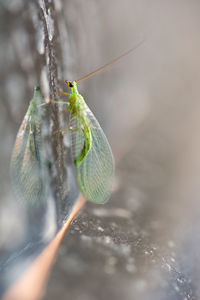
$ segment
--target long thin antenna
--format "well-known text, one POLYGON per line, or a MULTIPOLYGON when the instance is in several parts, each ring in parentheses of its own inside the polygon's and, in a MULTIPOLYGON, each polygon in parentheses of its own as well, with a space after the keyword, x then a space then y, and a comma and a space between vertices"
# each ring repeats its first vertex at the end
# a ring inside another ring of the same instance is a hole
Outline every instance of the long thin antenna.
POLYGON ((110 61, 102 66, 96 69, 88 74, 83 76, 76 80, 75 80, 77 83, 85 80, 107 69, 107 67, 111 66, 112 65, 116 62, 118 61, 125 56, 126 56, 132 52, 136 49, 142 44, 143 44, 143 43, 145 39, 142 40, 142 41, 132 48, 127 51, 123 53, 119 56, 110 61))

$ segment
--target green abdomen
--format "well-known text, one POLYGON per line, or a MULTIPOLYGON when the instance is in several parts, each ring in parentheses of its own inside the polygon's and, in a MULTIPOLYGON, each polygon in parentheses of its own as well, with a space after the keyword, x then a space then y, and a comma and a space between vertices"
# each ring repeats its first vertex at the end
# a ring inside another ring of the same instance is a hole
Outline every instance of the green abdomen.
POLYGON ((83 129, 82 130, 84 138, 83 146, 81 151, 79 155, 74 159, 74 162, 77 167, 80 166, 80 165, 86 157, 91 148, 92 140, 91 132, 89 127, 87 126, 83 129))

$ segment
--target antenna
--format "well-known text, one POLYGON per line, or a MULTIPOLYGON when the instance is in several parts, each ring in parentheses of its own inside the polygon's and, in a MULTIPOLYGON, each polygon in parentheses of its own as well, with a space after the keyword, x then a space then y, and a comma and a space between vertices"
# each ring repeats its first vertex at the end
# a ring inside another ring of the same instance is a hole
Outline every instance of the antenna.
POLYGON ((122 58, 128 55, 140 46, 142 45, 145 40, 144 38, 142 41, 137 44, 137 45, 123 53, 119 56, 113 59, 107 63, 91 72, 90 73, 85 75, 81 77, 74 81, 78 82, 77 83, 85 80, 105 70, 110 66, 117 62, 118 61, 122 58))

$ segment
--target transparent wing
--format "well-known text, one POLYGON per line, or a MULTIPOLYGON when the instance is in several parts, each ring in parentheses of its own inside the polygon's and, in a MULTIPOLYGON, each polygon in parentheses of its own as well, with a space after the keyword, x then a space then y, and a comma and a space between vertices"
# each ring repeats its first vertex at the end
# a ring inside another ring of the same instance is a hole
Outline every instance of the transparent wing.
MULTIPOLYGON (((80 190, 87 200, 97 203, 101 204, 106 202, 109 197, 111 192, 114 174, 114 161, 111 148, 103 131, 98 122, 86 104, 85 111, 85 115, 91 131, 92 143, 91 148, 87 155, 84 159, 82 163, 76 168, 77 172, 77 180, 80 190)), ((81 125, 79 120, 74 120, 74 124, 73 128, 78 128, 72 131, 72 154, 74 160, 82 149, 84 144, 84 135, 82 130, 81 125)))
POLYGON ((34 114, 30 115, 28 110, 21 125, 17 135, 15 144, 11 160, 10 170, 10 174, 13 187, 17 197, 23 204, 32 206, 36 207, 41 205, 46 201, 48 192, 49 185, 48 178, 47 165, 44 159, 44 150, 42 145, 41 126, 41 121, 35 120, 38 118, 38 114, 36 111, 34 114))

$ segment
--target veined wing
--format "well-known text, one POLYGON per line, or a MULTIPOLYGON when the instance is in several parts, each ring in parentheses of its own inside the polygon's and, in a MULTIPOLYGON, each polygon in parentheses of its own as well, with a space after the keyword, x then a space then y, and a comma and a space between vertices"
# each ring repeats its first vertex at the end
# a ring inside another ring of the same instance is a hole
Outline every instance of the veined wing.
POLYGON ((11 160, 10 171, 12 184, 17 196, 22 203, 26 205, 36 206, 40 205, 45 202, 47 196, 48 188, 48 180, 47 165, 44 160, 44 150, 42 145, 41 126, 41 107, 35 111, 33 109, 33 104, 37 108, 36 104, 35 99, 30 102, 29 108, 26 114, 18 132, 11 160))
MULTIPOLYGON (((85 157, 80 165, 76 167, 77 175, 77 182, 79 186, 80 190, 87 200, 97 203, 101 204, 106 202, 109 197, 111 192, 114 174, 114 161, 111 148, 103 131, 98 122, 86 104, 85 105, 85 115, 91 134, 91 147, 89 151, 85 157)), ((83 149, 84 145, 84 139, 85 139, 83 130, 81 127, 80 120, 75 120, 78 129, 73 131, 72 132, 72 137, 75 136, 75 142, 72 138, 72 148, 73 158, 76 158, 75 154, 76 156, 83 149)))

